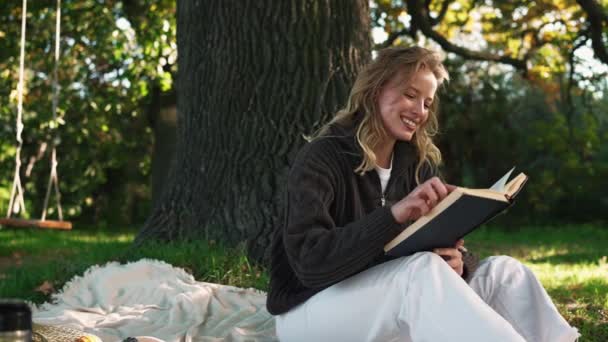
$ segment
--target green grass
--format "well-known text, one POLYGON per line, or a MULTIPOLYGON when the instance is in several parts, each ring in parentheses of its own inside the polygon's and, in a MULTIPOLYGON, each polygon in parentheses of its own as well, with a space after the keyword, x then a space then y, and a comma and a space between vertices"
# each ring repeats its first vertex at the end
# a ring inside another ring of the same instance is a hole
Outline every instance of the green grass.
POLYGON ((148 244, 143 248, 134 252, 129 252, 129 248, 134 237, 134 232, 54 231, 36 230, 0 230, 0 297, 21 298, 37 303, 45 302, 50 297, 34 290, 45 281, 51 282, 55 289, 60 289, 62 285, 76 275, 81 275, 90 265, 103 264, 112 261, 128 262, 146 258, 158 259, 183 268, 194 276, 197 280, 265 290, 268 279, 266 273, 259 267, 251 264, 245 255, 243 248, 224 248, 220 245, 201 242, 193 242, 174 244, 148 244))
MULTIPOLYGON (((127 230, 119 232, 86 231, 0 230, 0 297, 15 297, 39 303, 49 300, 49 296, 33 290, 45 281, 50 281, 57 290, 73 276, 82 274, 89 266, 117 260, 123 262, 147 258, 163 260, 173 265, 184 268, 198 280, 266 290, 268 279, 267 273, 261 268, 249 263, 242 248, 224 248, 220 245, 198 242, 163 245, 151 245, 132 254, 126 254, 135 233, 127 230)), ((580 225, 576 226, 528 227, 507 231, 492 227, 483 228, 466 238, 467 247, 482 257, 505 254, 516 257, 533 270, 554 300, 561 314, 583 334, 581 341, 608 341, 608 230, 601 226, 580 225)))

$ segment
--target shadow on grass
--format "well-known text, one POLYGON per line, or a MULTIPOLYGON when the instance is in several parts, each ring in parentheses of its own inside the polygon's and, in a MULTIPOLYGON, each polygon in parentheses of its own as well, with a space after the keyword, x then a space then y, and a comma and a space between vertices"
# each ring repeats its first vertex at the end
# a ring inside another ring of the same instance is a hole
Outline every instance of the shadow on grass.
POLYGON ((548 263, 553 265, 564 264, 579 264, 583 263, 592 264, 597 264, 605 257, 606 253, 601 251, 589 251, 591 252, 569 253, 546 256, 539 257, 528 259, 528 262, 533 263, 548 263))
POLYGON ((572 284, 564 286, 557 286, 546 289, 557 305, 560 312, 571 325, 577 327, 582 335, 580 341, 586 341, 603 342, 608 341, 608 309, 605 305, 606 296, 608 293, 608 279, 598 278, 588 280, 583 283, 572 284))
POLYGON ((571 325, 578 328, 580 334, 582 335, 578 342, 604 342, 608 341, 608 323, 604 322, 597 322, 590 319, 586 319, 579 317, 573 318, 568 320, 571 325))
POLYGON ((545 244, 540 245, 507 243, 501 244, 493 242, 486 243, 478 241, 473 241, 468 244, 471 251, 479 257, 483 258, 494 255, 508 255, 514 257, 519 260, 535 264, 547 263, 553 265, 595 264, 596 265, 608 262, 608 252, 605 247, 601 247, 594 244, 567 243, 549 245, 545 244))
POLYGON ((579 333, 583 336, 577 341, 582 342, 604 342, 608 341, 608 324, 601 324, 589 323, 583 327, 579 329, 579 333))

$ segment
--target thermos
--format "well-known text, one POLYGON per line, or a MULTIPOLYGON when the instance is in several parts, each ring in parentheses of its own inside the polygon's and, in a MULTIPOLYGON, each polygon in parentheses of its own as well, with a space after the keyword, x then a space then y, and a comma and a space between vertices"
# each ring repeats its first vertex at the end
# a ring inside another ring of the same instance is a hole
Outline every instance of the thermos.
POLYGON ((0 299, 0 342, 32 342, 32 316, 30 308, 25 302, 18 300, 0 299))

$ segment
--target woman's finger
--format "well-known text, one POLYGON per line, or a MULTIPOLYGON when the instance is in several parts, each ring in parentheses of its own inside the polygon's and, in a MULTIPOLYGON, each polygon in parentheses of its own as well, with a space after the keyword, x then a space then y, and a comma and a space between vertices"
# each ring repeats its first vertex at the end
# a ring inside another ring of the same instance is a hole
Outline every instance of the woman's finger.
POLYGON ((413 198, 409 200, 408 206, 412 209, 412 217, 411 219, 415 220, 422 216, 423 216, 430 211, 430 207, 426 202, 426 201, 420 198, 413 198))
POLYGON ((463 262, 461 258, 452 257, 452 258, 447 261, 448 265, 452 268, 454 269, 458 269, 463 266, 463 262))
POLYGON ((460 275, 462 275, 464 264, 461 253, 458 249, 454 248, 437 248, 432 251, 441 256, 447 262, 449 266, 453 269, 460 275))
POLYGON ((444 183, 444 185, 448 191, 448 193, 450 193, 456 189, 458 187, 447 183, 444 183))
POLYGON ((435 190, 431 184, 429 184, 424 186, 423 190, 421 193, 421 195, 428 205, 432 207, 433 206, 438 202, 439 198, 438 194, 435 191, 435 190))
POLYGON ((431 179, 430 185, 431 185, 438 196, 439 200, 440 200, 447 196, 448 192, 448 191, 444 184, 439 178, 435 177, 431 179))
POLYGON ((442 256, 455 257, 457 257, 461 256, 461 253, 455 248, 436 248, 432 251, 435 253, 442 256))

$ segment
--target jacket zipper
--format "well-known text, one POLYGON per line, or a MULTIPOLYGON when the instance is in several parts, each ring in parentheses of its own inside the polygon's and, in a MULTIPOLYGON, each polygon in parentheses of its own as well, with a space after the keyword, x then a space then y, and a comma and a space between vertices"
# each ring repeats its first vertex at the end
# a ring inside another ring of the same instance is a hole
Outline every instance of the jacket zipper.
MULTIPOLYGON (((390 188, 393 182, 394 182, 394 178, 398 178, 396 174, 395 177, 390 177, 387 184, 383 192, 382 189, 381 190, 381 205, 383 208, 386 204, 386 194, 390 188)), ((378 179, 378 183, 380 183, 379 177, 378 179)), ((380 187, 381 188, 381 184, 380 187)))
POLYGON ((381 190, 381 205, 383 208, 386 204, 386 195, 391 188, 396 179, 402 177, 403 175, 406 171, 402 170, 399 174, 395 174, 390 177, 384 191, 381 190))
POLYGON ((383 208, 386 204, 386 195, 391 186, 393 182, 393 178, 391 177, 388 182, 383 192, 381 188, 381 205, 383 208))
POLYGON ((394 182, 394 177, 390 177, 392 178, 389 178, 388 182, 384 191, 381 191, 381 205, 383 208, 386 204, 386 195, 391 187, 393 182, 394 182))

